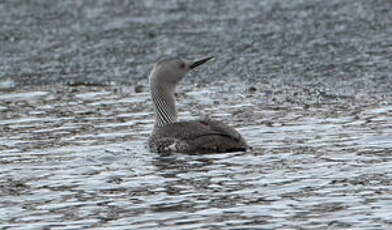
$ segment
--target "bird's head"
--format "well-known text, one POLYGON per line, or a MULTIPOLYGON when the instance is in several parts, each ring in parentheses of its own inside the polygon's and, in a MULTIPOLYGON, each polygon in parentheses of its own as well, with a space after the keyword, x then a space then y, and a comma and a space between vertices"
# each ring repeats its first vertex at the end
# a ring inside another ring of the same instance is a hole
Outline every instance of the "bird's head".
POLYGON ((150 78, 150 81, 157 81, 161 83, 164 83, 176 85, 179 81, 183 79, 187 73, 198 66, 202 65, 214 57, 211 56, 194 61, 190 61, 180 58, 174 57, 176 58, 166 58, 162 59, 155 64, 149 78, 150 78))

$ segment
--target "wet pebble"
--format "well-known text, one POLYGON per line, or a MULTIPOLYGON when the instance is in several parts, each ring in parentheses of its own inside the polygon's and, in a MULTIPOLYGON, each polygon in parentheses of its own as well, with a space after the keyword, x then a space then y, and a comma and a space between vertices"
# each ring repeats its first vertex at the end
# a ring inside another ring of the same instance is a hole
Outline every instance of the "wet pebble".
POLYGON ((136 93, 140 93, 145 91, 145 87, 142 85, 139 85, 135 86, 134 90, 136 93))

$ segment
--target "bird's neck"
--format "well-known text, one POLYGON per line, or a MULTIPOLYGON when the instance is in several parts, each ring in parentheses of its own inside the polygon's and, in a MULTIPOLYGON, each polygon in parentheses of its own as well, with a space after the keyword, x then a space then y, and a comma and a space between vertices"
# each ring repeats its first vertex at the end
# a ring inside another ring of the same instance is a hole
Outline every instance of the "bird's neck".
POLYGON ((158 84, 151 84, 150 87, 152 99, 154 107, 154 113, 155 121, 154 128, 158 128, 170 123, 177 122, 177 115, 175 105, 175 99, 174 94, 175 88, 174 86, 158 84))

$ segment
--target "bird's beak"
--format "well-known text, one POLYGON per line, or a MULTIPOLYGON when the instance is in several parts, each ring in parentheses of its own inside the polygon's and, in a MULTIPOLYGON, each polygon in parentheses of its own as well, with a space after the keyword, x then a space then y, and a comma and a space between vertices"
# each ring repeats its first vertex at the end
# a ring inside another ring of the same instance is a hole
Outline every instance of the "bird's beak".
POLYGON ((195 61, 190 64, 189 68, 192 69, 200 65, 205 63, 211 59, 215 57, 213 56, 209 56, 211 57, 208 57, 195 61))

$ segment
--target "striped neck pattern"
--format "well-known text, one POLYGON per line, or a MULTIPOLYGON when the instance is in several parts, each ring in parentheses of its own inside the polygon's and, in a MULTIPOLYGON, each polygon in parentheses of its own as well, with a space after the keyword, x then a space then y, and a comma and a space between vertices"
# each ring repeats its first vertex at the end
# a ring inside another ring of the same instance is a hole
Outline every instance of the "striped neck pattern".
POLYGON ((162 87, 151 87, 151 93, 152 99, 154 106, 154 113, 155 121, 154 128, 159 128, 166 124, 176 122, 177 118, 174 95, 174 90, 169 87, 166 88, 162 87))

